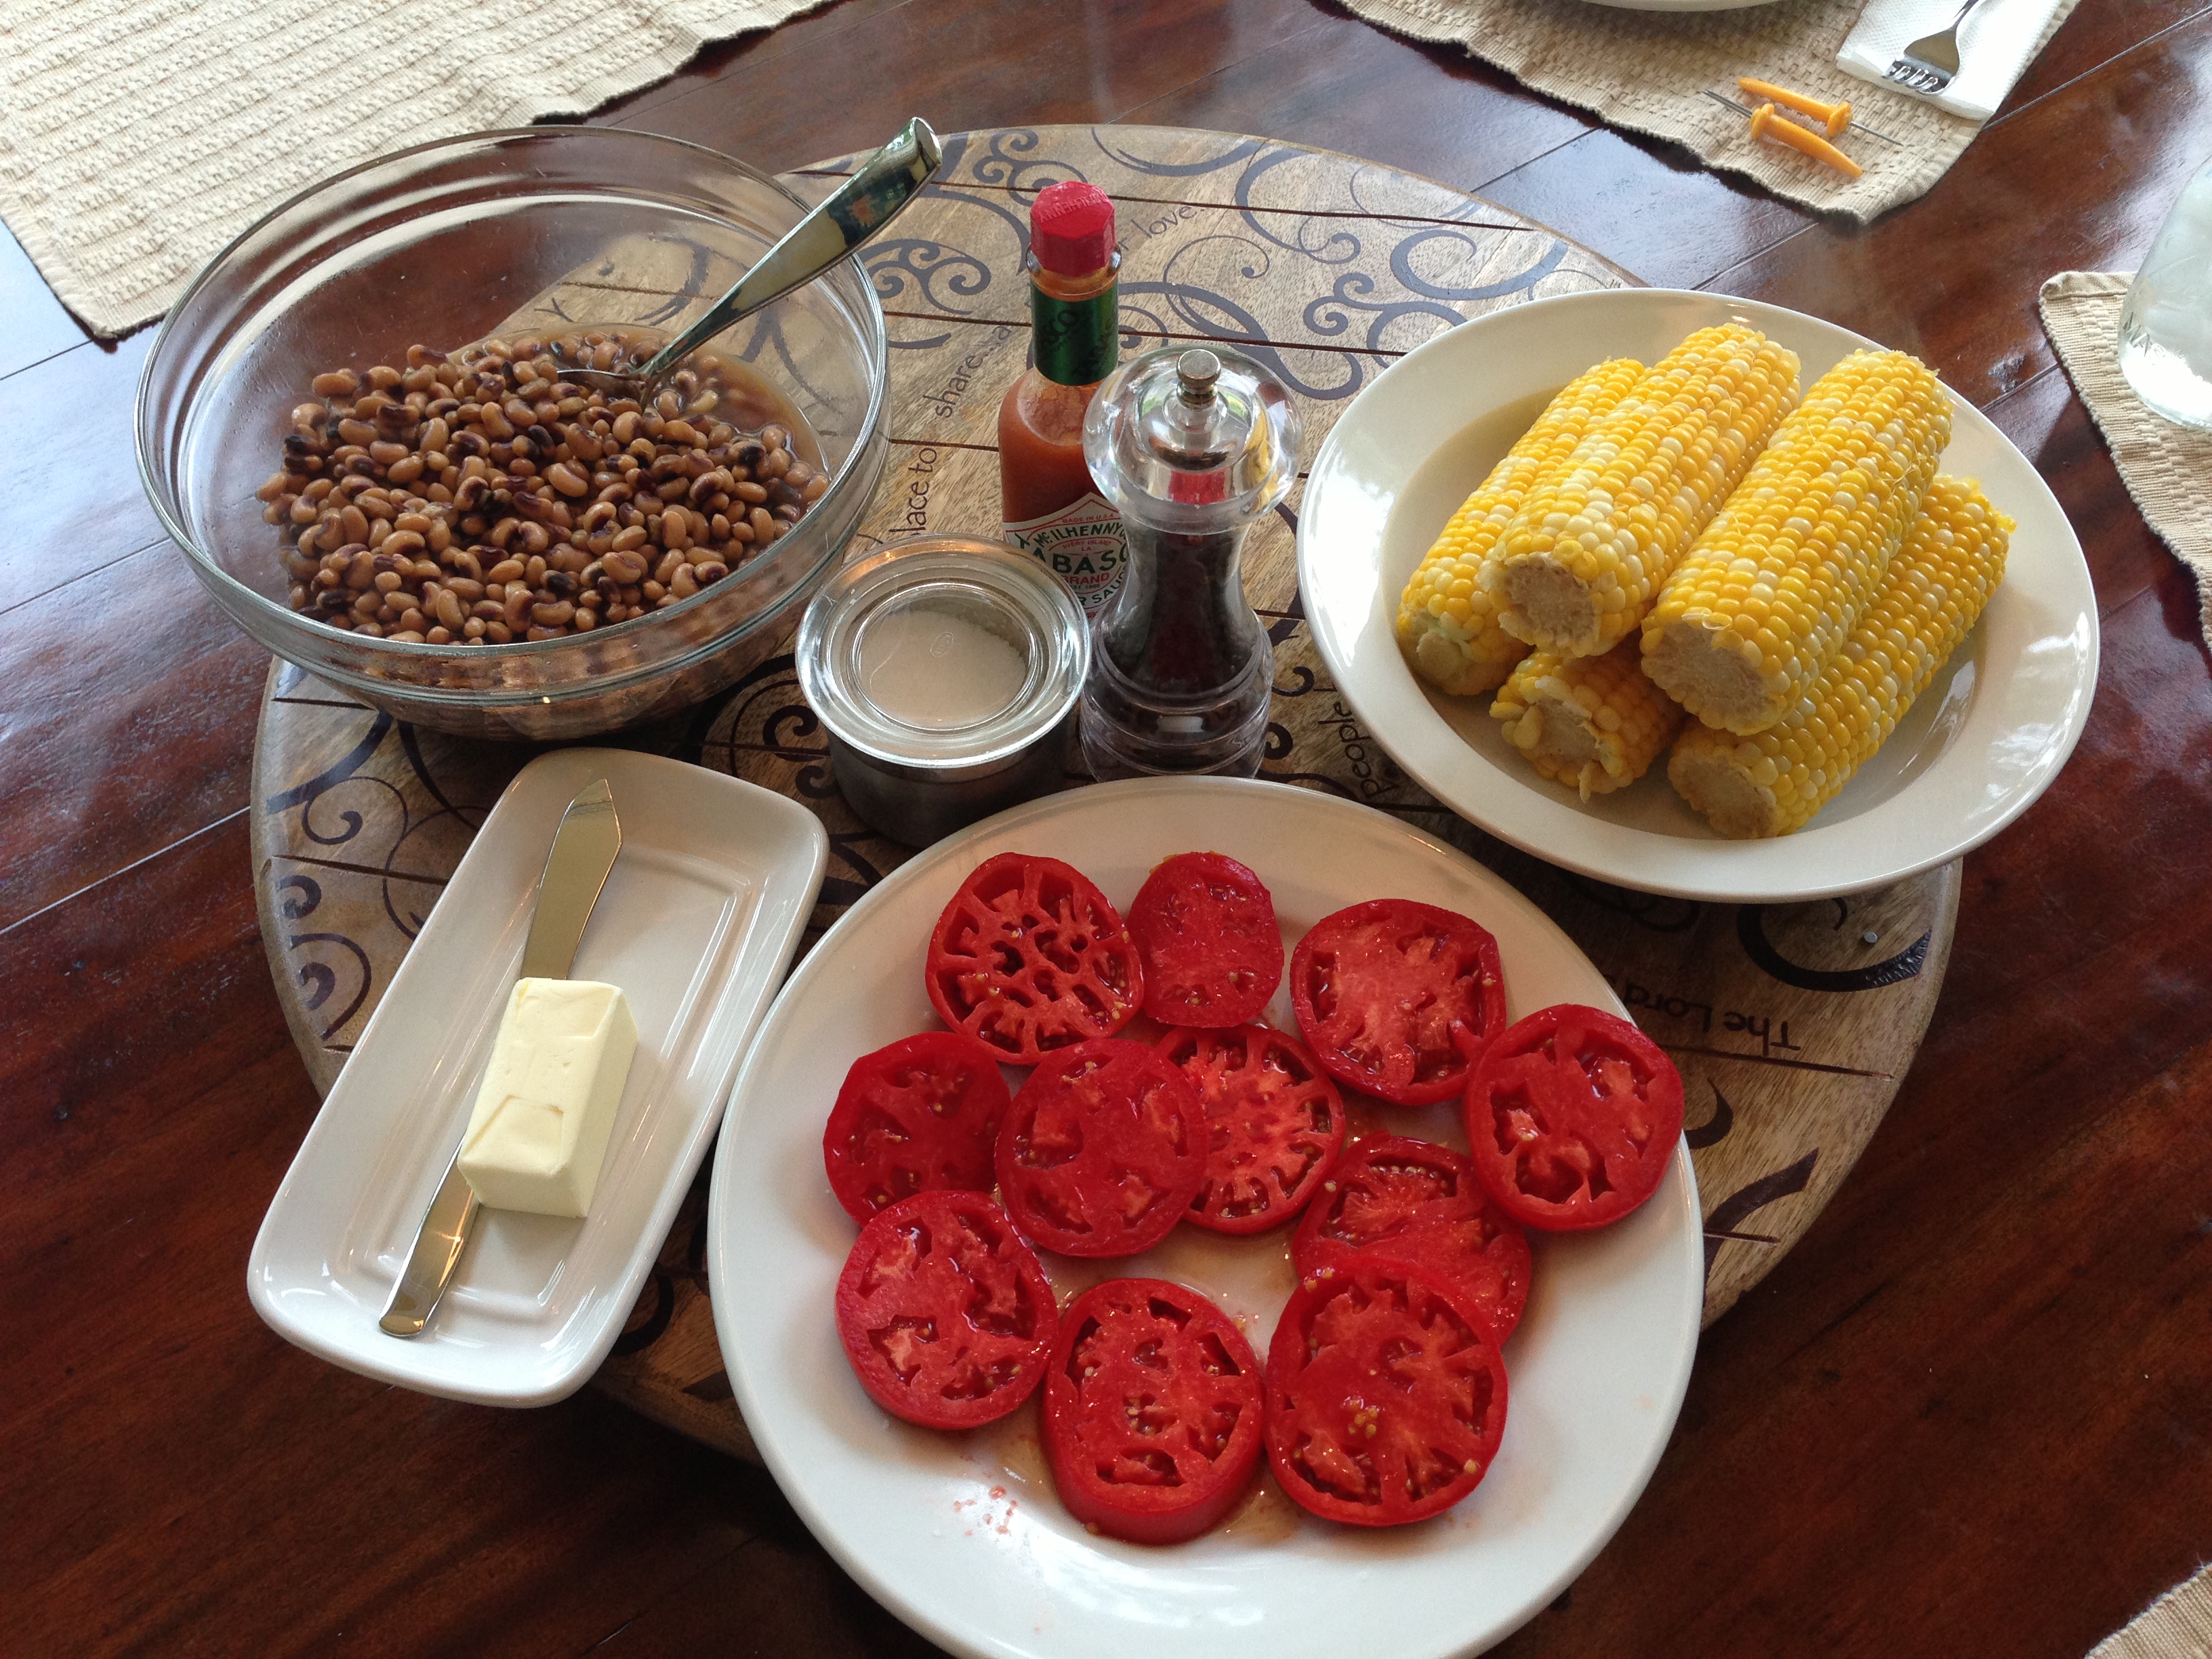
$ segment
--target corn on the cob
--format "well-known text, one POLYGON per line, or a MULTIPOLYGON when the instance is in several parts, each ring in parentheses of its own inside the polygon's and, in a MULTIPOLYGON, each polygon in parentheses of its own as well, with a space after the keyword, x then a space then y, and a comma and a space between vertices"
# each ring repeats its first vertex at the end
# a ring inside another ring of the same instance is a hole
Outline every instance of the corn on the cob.
POLYGON ((1537 650, 1522 662, 1494 701, 1490 713, 1504 724, 1507 737, 1541 775, 1577 788, 1583 799, 1623 787, 1638 779, 1673 739, 1686 716, 1652 684, 1641 668, 1637 640, 1630 637, 1601 657, 1566 658, 1537 650))
POLYGON ((1541 648, 1575 656, 1601 654, 1637 629, 1661 583, 1726 498, 1796 400, 1797 357, 1751 328, 1729 323, 1697 331, 1661 361, 1583 441, 1554 483, 1532 489, 1482 574, 1485 583, 1504 597, 1500 622, 1507 632, 1541 648))
POLYGON ((1869 758, 1969 631, 2002 577, 2013 521, 1992 507, 1974 482, 1939 475, 1927 491, 1920 516, 1892 562, 1881 589, 1843 649, 1784 721, 1757 734, 1738 738, 1693 723, 1675 744, 1668 774, 1676 790, 1724 836, 1740 838, 1773 836, 1797 830, 1869 758))
POLYGON ((1624 358, 1601 362, 1566 386, 1449 520, 1404 591, 1395 629, 1400 646, 1413 670, 1449 694, 1467 695, 1493 690, 1505 680, 1529 647, 1497 626, 1498 599, 1480 585, 1477 574, 1531 489, 1554 477, 1589 429, 1618 404, 1645 370, 1634 360, 1624 358))
POLYGON ((1642 629, 1644 667, 1655 683, 1706 724, 1745 736, 1784 718, 1850 635, 1917 514, 1951 431, 1949 402, 1932 372, 1905 353, 1862 350, 1849 356, 1810 386, 1734 493, 1664 584, 1642 629))

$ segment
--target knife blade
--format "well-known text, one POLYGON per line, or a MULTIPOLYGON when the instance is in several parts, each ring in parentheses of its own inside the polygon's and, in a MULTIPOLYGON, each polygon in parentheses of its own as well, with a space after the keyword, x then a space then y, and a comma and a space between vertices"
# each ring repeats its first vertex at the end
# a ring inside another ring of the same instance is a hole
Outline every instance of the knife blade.
MULTIPOLYGON (((576 949, 621 848, 621 830, 609 786, 604 778, 586 785, 571 801, 556 831, 539 881, 536 905, 518 976, 525 978, 568 978, 576 949)), ((412 1337, 423 1330, 448 1286, 481 1204, 458 1166, 459 1144, 427 1211, 379 1327, 394 1337, 412 1337)))

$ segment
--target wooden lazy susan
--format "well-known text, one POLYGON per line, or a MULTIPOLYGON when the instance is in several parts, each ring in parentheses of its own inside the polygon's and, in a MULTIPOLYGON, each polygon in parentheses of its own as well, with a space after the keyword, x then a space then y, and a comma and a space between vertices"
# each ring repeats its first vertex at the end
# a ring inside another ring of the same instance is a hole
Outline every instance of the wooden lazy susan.
MULTIPOLYGON (((1299 396, 1310 454, 1351 398, 1399 356, 1456 322, 1539 297, 1627 284, 1632 279, 1588 251, 1486 201, 1348 156, 1218 132, 1115 126, 979 131, 950 137, 940 178, 866 256, 891 339, 890 466, 856 546, 920 531, 997 532, 996 405, 1028 358, 1024 213, 1036 190, 1073 176, 1101 185, 1121 207, 1124 349, 1220 339, 1260 358, 1299 396)), ((1337 693, 1307 635, 1296 586, 1296 492, 1246 543, 1247 587, 1275 641, 1275 695, 1263 776, 1363 801, 1459 847, 1511 880, 1570 933, 1682 1071, 1706 1230, 1708 1323, 1771 1269, 1826 1205, 1878 1125, 1926 1030, 1948 958, 1960 884, 1956 863, 1878 892, 1788 907, 1711 905, 1649 896, 1566 874, 1464 823, 1401 774, 1337 693)), ((270 672, 258 732, 252 820, 258 901, 277 988, 310 1073, 326 1091, 483 817, 532 749, 459 740, 399 725, 280 661, 270 672)), ((808 939, 914 851, 868 831, 836 794, 822 735, 781 653, 683 720, 621 738, 790 794, 822 817, 832 860, 808 939)), ((723 1373, 706 1294, 703 1172, 615 1352, 594 1383, 659 1419, 741 1455, 753 1450, 723 1373)), ((818 194, 842 162, 793 174, 795 187, 818 194)))

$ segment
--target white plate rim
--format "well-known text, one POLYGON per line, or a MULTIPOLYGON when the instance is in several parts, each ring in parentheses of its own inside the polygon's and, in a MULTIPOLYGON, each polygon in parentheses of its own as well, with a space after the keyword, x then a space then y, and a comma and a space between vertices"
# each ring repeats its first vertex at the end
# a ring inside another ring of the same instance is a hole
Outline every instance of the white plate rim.
MULTIPOLYGON (((670 781, 722 795, 734 818, 749 815, 804 851, 802 859, 769 867, 754 902, 761 926, 732 960, 722 983, 747 972, 767 954, 775 957, 757 993, 737 1012, 744 1026, 731 1065, 684 1126, 678 1156, 649 1208, 634 1218, 635 1237, 617 1281, 601 1290, 586 1327, 591 1339, 568 1343, 567 1364, 504 1376, 486 1373, 471 1349, 386 1335, 367 1318, 356 1341, 336 1340, 318 1322, 295 1317, 285 1297, 290 1286, 272 1265, 286 1229, 319 1220, 326 1233, 347 1224, 349 1215, 296 1215, 349 1115, 377 1110, 374 1099, 355 1102, 343 1070, 318 1111, 264 1213, 246 1267, 249 1300, 264 1322, 287 1340, 343 1369, 423 1393, 470 1403, 524 1408, 554 1403, 584 1384, 611 1350, 721 1121, 728 1085, 804 931, 827 866, 828 838, 818 817, 797 802, 742 780, 664 757, 624 750, 571 747, 538 756, 517 773, 489 812, 356 1042, 354 1055, 374 1052, 413 995, 416 982, 439 967, 441 908, 454 892, 501 894, 526 908, 535 894, 542 861, 504 868, 496 861, 507 815, 558 778, 545 845, 574 791, 596 775, 607 778, 635 836, 641 814, 630 802, 650 800, 670 781)), ((326 1261, 322 1282, 335 1282, 326 1261)))
MULTIPOLYGON (((811 988, 811 978, 894 893, 965 861, 969 869, 987 854, 972 850, 1072 810, 1106 811, 1166 793, 1221 791, 1282 801, 1295 810, 1349 814, 1387 825, 1398 837, 1474 879, 1518 920, 1554 936, 1590 969, 1593 1004, 1627 1017, 1612 988, 1557 925, 1508 882, 1451 845, 1376 809, 1306 789, 1263 780, 1153 778, 1101 784, 1041 798, 978 823, 918 854, 857 901, 796 968, 757 1031, 753 1047, 730 1095, 709 1189, 708 1266, 717 1335, 736 1401, 765 1463, 815 1538, 876 1601, 940 1647, 979 1659, 1037 1659, 1042 1650, 1006 1642, 943 1619, 913 1603, 866 1554, 851 1547, 796 1468, 775 1413, 766 1409, 738 1332, 741 1297, 727 1291, 737 1269, 726 1211, 732 1185, 723 1172, 738 1157, 745 1103, 781 1023, 811 988)), ((1437 1659, 1477 1653, 1504 1639, 1557 1597, 1611 1539, 1640 1498, 1667 1447, 1687 1389, 1700 1330, 1705 1280, 1702 1213, 1692 1159, 1686 1144, 1679 1146, 1662 1191, 1645 1208, 1681 1229, 1694 1264, 1677 1288, 1680 1359, 1656 1406, 1654 1430, 1615 1506, 1548 1580, 1527 1592, 1524 1605, 1511 1621, 1447 1646, 1401 1654, 1401 1659, 1437 1659)), ((1301 1659, 1276 1647, 1281 1659, 1301 1659)))
MULTIPOLYGON (((1689 839, 1612 823, 1581 811, 1565 791, 1522 767, 1508 775, 1512 785, 1486 798, 1455 774, 1472 751, 1435 710, 1393 647, 1385 658, 1375 647, 1369 611, 1330 604, 1332 584, 1316 562, 1342 563, 1345 542, 1332 492, 1374 494, 1373 482, 1352 480, 1342 452, 1382 401, 1438 361, 1532 325, 1571 329, 1577 312, 1619 309, 1672 313, 1681 331, 1734 318, 1788 342, 1813 340, 1838 352, 1880 343, 1835 324, 1781 307, 1701 290, 1626 288, 1536 300, 1474 319, 1425 341, 1364 388, 1339 418, 1314 461, 1299 513, 1297 564, 1310 632, 1335 684, 1365 728, 1409 775, 1460 816, 1536 857, 1586 876, 1647 892, 1706 902, 1788 902, 1841 896, 1895 882, 1958 858, 2001 832, 2032 805, 2063 768, 2085 727, 2098 672, 2100 634, 2094 588, 2072 525, 2039 473, 1988 417, 1953 392, 1954 448, 1965 432, 1995 460, 1979 473, 1991 500, 2021 522, 2007 575, 1978 629, 2036 606, 2068 619, 2073 668, 2054 732, 2037 749, 2035 764, 2000 805, 1961 830, 1944 833, 1912 814, 1917 787, 1939 773, 1951 794, 1960 793, 1968 744, 1953 741, 1914 781, 1890 799, 1844 822, 1814 823, 1790 836, 1755 842, 1689 839), (1364 673, 1352 660, 1361 644, 1381 666, 1364 673)), ((1987 726, 2008 688, 1976 697, 1987 708, 1977 727, 1987 726)), ((1394 482, 1401 489, 1436 450, 1417 456, 1394 482)), ((1380 548, 1358 535, 1360 559, 1371 562, 1380 548)))

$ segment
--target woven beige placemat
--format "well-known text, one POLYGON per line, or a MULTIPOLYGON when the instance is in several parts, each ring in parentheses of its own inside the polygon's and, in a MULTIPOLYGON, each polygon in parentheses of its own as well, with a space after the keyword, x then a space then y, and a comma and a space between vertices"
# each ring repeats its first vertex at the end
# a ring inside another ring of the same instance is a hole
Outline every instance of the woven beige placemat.
POLYGON ((2048 279, 2039 290, 2039 305, 2045 327, 2079 396, 2103 435, 2124 482, 2150 527, 2197 575, 2207 644, 2212 647, 2212 517, 2203 507, 2205 481, 2212 478, 2212 434, 2178 426, 2146 409, 2128 385, 2117 358, 2118 325, 2130 273, 2063 272, 2048 279))
POLYGON ((2212 1566, 2206 1566, 2171 1590, 2093 1650, 2087 1659, 2212 1659, 2212 1566))
POLYGON ((0 0, 0 215, 64 302, 99 336, 112 337, 163 313, 202 264, 261 215, 317 180, 391 150, 456 134, 585 112, 672 73, 708 40, 770 27, 823 0, 0 0))
MULTIPOLYGON (((1345 0, 1354 13, 1388 29, 1424 40, 1453 42, 1538 90, 1594 112, 1612 125, 1681 143, 1717 170, 1740 173, 1809 209, 1846 214, 1862 222, 1927 191, 1980 131, 1980 124, 1950 115, 1906 94, 1869 85, 1838 67, 1837 55, 1866 0, 1791 0, 1731 10, 1692 13, 1628 10, 1574 0, 1345 0), (1708 89, 1738 100, 1736 77, 1751 76, 1835 101, 1849 100, 1863 120, 1899 143, 1893 145, 1861 131, 1846 131, 1838 145, 1866 171, 1857 180, 1778 145, 1749 138, 1747 121, 1701 94, 1708 89)), ((2039 52, 2079 0, 2062 0, 2036 46, 2039 52)))

